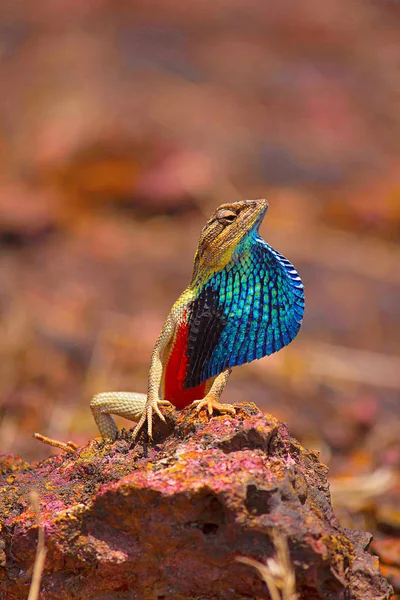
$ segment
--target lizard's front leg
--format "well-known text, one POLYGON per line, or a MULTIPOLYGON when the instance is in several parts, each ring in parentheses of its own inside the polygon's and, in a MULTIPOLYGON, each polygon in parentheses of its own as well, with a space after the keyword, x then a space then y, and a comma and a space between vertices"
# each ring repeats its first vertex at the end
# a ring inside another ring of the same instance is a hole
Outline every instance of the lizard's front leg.
POLYGON ((171 405, 168 401, 159 399, 160 386, 163 370, 163 364, 164 356, 174 332, 174 321, 170 316, 164 325, 153 351, 149 373, 148 394, 125 392, 111 392, 99 393, 93 397, 90 404, 92 412, 100 433, 103 438, 117 439, 118 429, 111 415, 116 415, 124 417, 137 423, 133 433, 133 440, 147 419, 149 436, 152 437, 152 418, 153 410, 164 423, 165 419, 159 409, 159 405, 171 405))
POLYGON ((231 369, 229 368, 224 371, 216 377, 206 395, 203 399, 194 401, 192 404, 197 406, 196 412, 198 413, 205 407, 206 407, 210 416, 212 415, 214 410, 217 410, 222 413, 227 413, 235 415, 236 411, 233 405, 219 402, 220 397, 226 385, 228 379, 231 373, 231 369))
POLYGON ((165 422, 165 419, 159 408, 160 405, 170 404, 168 401, 160 399, 160 388, 167 352, 174 335, 176 326, 176 320, 173 315, 173 310, 172 310, 165 323, 157 340, 152 354, 148 380, 148 390, 146 402, 139 420, 132 434, 134 440, 147 419, 147 429, 150 440, 152 437, 152 421, 153 411, 157 414, 160 419, 165 422))

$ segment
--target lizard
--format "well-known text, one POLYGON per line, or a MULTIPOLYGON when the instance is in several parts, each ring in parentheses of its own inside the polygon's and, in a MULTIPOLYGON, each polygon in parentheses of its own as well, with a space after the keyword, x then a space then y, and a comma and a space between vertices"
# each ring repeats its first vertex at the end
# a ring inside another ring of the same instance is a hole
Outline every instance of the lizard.
POLYGON ((94 395, 90 406, 101 437, 115 439, 118 434, 118 429, 111 415, 119 415, 137 423, 132 435, 134 440, 147 420, 147 434, 152 438, 152 418, 154 413, 165 422, 160 406, 172 403, 178 410, 194 404, 198 413, 205 407, 211 417, 215 410, 227 414, 236 414, 234 405, 219 402, 233 367, 273 354, 291 342, 296 336, 302 323, 305 305, 303 284, 294 266, 282 255, 271 247, 259 234, 259 227, 268 209, 267 199, 237 201, 220 205, 202 230, 194 261, 192 277, 189 285, 173 305, 156 342, 151 357, 147 394, 126 392, 105 392, 94 395))

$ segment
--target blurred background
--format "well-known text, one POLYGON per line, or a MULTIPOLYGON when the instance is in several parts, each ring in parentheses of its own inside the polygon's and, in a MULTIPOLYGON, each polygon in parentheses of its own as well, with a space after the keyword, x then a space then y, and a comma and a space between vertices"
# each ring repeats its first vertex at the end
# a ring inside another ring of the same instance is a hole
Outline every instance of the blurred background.
POLYGON ((242 198, 268 197, 271 207, 260 231, 267 241, 290 259, 299 270, 306 288, 306 317, 296 342, 276 355, 234 370, 223 399, 228 402, 249 400, 288 423, 292 434, 308 447, 318 450, 329 468, 337 514, 346 526, 367 528, 376 534, 373 550, 381 555, 384 572, 400 588, 400 398, 400 4, 394 0, 343 0, 266 3, 261 0, 138 0, 134 1, 98 0, 43 0, 36 4, 22 0, 0 4, 0 445, 0 451, 17 453, 27 460, 44 459, 52 450, 31 438, 34 432, 82 444, 98 434, 88 406, 93 393, 110 390, 145 391, 151 350, 170 307, 189 281, 200 229, 218 204, 242 198))

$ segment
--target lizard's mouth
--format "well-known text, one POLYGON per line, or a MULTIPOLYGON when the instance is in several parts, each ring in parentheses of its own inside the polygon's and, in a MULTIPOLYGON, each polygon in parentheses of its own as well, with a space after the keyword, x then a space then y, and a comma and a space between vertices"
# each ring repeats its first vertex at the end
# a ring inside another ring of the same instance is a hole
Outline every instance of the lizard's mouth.
POLYGON ((264 199, 259 199, 255 200, 247 200, 243 212, 246 214, 242 214, 243 222, 245 222, 248 229, 253 229, 254 227, 258 230, 259 227, 264 218, 269 206, 268 200, 264 199))

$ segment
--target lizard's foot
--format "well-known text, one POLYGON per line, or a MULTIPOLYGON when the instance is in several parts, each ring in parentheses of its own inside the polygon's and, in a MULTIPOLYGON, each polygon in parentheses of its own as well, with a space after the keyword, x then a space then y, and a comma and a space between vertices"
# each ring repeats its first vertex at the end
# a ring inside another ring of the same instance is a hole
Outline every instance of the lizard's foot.
POLYGON ((212 394, 208 394, 201 400, 197 400, 192 403, 196 407, 196 412, 199 413, 203 408, 207 408, 208 413, 211 417, 215 409, 221 413, 226 413, 234 415, 236 414, 236 410, 233 405, 224 403, 220 403, 216 397, 212 394))
POLYGON ((148 429, 150 437, 152 432, 151 422, 153 409, 162 420, 166 421, 157 406, 170 404, 168 401, 162 400, 149 401, 146 394, 133 393, 129 392, 106 392, 95 395, 91 402, 91 408, 100 433, 103 438, 114 440, 118 437, 118 429, 111 415, 118 415, 139 423, 134 429, 134 437, 135 437, 147 418, 148 420, 148 429))
POLYGON ((166 421, 164 415, 160 412, 159 406, 164 406, 171 405, 170 401, 164 400, 151 400, 147 399, 146 405, 138 422, 132 434, 132 440, 136 440, 135 439, 143 426, 147 419, 147 430, 149 438, 152 439, 152 424, 153 410, 161 420, 165 423, 166 421))

